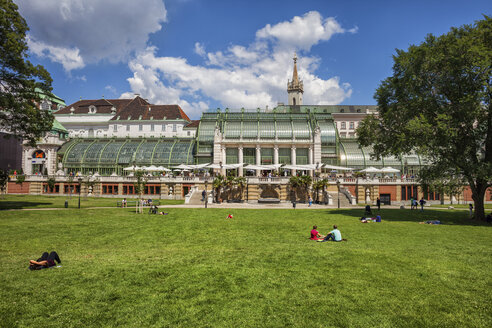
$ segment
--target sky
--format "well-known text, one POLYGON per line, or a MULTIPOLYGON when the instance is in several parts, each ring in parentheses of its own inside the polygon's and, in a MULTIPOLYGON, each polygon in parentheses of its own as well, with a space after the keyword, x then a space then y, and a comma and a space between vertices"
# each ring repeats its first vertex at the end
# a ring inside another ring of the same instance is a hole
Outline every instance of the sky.
POLYGON ((376 105, 373 95, 380 82, 392 74, 394 49, 407 49, 410 45, 421 43, 427 34, 441 35, 449 31, 451 27, 470 24, 486 15, 492 15, 492 4, 490 0, 403 1, 259 0, 42 0, 14 0, 29 26, 28 39, 30 61, 45 66, 53 78, 53 93, 65 100, 68 105, 82 99, 97 99, 132 98, 137 93, 154 104, 179 104, 192 119, 199 119, 203 111, 216 108, 247 109, 274 107, 280 102, 287 103, 287 81, 292 78, 293 56, 297 52, 299 77, 304 81, 304 105, 344 104, 349 105, 376 105))

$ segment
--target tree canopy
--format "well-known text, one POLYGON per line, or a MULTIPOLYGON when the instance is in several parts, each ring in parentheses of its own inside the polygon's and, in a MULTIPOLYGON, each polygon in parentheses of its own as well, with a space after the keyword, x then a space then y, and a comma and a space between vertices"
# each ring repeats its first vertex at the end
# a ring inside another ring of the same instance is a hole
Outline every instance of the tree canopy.
POLYGON ((36 88, 40 90, 47 95, 51 95, 51 84, 52 80, 49 73, 40 65, 35 66, 28 59, 28 49, 26 35, 28 28, 25 20, 18 12, 18 7, 10 0, 0 0, 0 128, 27 141, 31 144, 35 144, 36 140, 45 135, 52 127, 53 117, 49 111, 42 111, 37 108, 35 103, 40 101, 36 88))
POLYGON ((414 151, 427 158, 430 164, 422 168, 419 177, 422 183, 429 186, 441 184, 443 180, 455 181, 457 179, 470 186, 475 204, 477 218, 484 219, 483 199, 487 188, 491 186, 492 176, 492 121, 491 102, 492 90, 491 86, 492 66, 492 18, 485 16, 474 24, 451 29, 448 33, 438 37, 429 34, 421 45, 412 45, 406 50, 397 50, 394 56, 393 75, 382 81, 375 94, 379 109, 379 115, 367 117, 358 128, 359 141, 363 146, 373 145, 375 157, 407 154, 414 151))

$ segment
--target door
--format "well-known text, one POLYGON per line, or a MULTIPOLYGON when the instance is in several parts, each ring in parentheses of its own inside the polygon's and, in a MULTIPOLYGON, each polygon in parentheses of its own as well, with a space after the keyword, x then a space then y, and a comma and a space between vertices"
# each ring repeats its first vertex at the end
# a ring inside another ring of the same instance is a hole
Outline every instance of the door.
POLYGON ((391 194, 381 194, 380 196, 380 200, 382 204, 389 205, 391 205, 391 194))

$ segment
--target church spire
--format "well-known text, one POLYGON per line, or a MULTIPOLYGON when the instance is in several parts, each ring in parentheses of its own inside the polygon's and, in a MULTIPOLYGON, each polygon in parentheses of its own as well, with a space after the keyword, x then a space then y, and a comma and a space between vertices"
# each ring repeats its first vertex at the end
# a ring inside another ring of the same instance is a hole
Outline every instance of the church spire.
POLYGON ((287 89, 289 98, 289 105, 302 105, 303 83, 303 81, 298 79, 297 64, 297 56, 295 52, 293 58, 294 62, 294 66, 292 78, 292 81, 288 81, 287 85, 287 89))
POLYGON ((292 81, 294 85, 298 85, 299 83, 297 70, 297 66, 296 61, 297 63, 297 56, 295 52, 293 58, 294 62, 294 66, 293 73, 292 81))

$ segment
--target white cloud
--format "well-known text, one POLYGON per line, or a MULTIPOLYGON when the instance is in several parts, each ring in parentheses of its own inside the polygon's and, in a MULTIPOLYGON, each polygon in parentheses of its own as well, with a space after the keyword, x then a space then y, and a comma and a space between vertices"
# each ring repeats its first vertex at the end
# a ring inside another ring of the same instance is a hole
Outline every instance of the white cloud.
POLYGON ((308 54, 310 49, 319 42, 328 41, 333 35, 356 31, 343 29, 333 17, 323 19, 318 12, 310 12, 302 16, 296 16, 292 20, 266 26, 257 32, 255 41, 246 47, 241 45, 231 45, 226 50, 207 53, 200 42, 195 43, 195 52, 206 59, 203 65, 191 65, 183 58, 157 56, 158 48, 150 47, 139 53, 128 65, 133 74, 128 80, 132 91, 121 95, 126 98, 138 92, 153 103, 172 104, 179 104, 191 117, 198 118, 211 102, 219 102, 223 107, 240 108, 274 107, 279 102, 287 102, 287 80, 292 78, 293 56, 294 51, 299 51, 298 71, 300 77, 304 82, 304 104, 339 104, 351 95, 352 91, 349 82, 341 83, 339 77, 324 79, 314 74, 320 63, 320 58, 308 54))
POLYGON ((40 41, 35 41, 28 37, 27 39, 30 50, 38 56, 41 57, 48 57, 51 61, 60 63, 66 71, 70 71, 74 69, 78 69, 85 66, 83 58, 80 55, 80 50, 77 48, 68 48, 52 46, 46 44, 40 41))
POLYGON ((206 52, 204 47, 201 43, 197 42, 195 44, 194 52, 200 56, 205 56, 206 52))
POLYGON ((45 0, 41 1, 23 0, 15 0, 19 7, 19 11, 26 19, 30 28, 30 48, 37 55, 47 57, 51 60, 62 64, 66 71, 82 68, 86 63, 94 63, 104 60, 114 63, 129 59, 132 53, 146 48, 149 34, 159 31, 162 23, 166 21, 166 10, 162 0, 141 0, 137 1, 117 0, 83 0, 45 0))
POLYGON ((117 94, 117 90, 111 85, 106 85, 105 88, 105 90, 109 91, 112 95, 116 95, 117 94))

